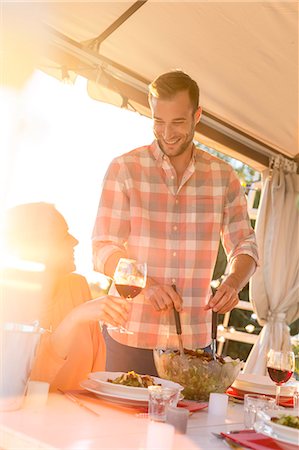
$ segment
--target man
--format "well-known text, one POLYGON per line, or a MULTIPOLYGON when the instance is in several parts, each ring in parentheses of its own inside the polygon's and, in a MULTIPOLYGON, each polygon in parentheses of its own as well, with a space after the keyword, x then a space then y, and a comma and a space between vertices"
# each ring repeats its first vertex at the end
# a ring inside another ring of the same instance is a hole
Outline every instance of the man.
POLYGON ((150 145, 138 148, 113 160, 105 177, 98 213, 93 233, 94 268, 112 277, 119 258, 127 257, 148 263, 148 279, 146 288, 134 300, 128 328, 134 334, 124 334, 113 332, 106 336, 107 352, 107 370, 134 370, 143 373, 155 374, 151 348, 178 345, 172 308, 180 312, 184 346, 191 349, 208 347, 211 341, 211 309, 222 314, 234 308, 238 301, 238 293, 245 285, 255 270, 258 258, 254 233, 248 220, 246 200, 239 182, 232 168, 222 161, 195 147, 193 140, 196 124, 200 121, 199 89, 195 81, 183 72, 175 71, 163 74, 151 83, 149 90, 149 99, 154 125, 155 141, 150 145), (230 272, 215 295, 211 297, 210 283, 217 255, 220 236, 228 257, 230 272), (177 294, 172 286, 176 284, 177 294))

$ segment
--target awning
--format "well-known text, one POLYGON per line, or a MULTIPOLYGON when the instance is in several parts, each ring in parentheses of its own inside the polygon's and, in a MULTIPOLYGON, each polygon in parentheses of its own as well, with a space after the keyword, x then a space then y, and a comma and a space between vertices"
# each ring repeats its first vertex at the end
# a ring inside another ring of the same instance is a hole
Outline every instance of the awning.
MULTIPOLYGON (((198 83, 201 89, 201 101, 204 113, 197 130, 197 138, 202 142, 251 164, 258 170, 267 165, 269 155, 281 154, 292 160, 298 153, 298 3, 286 1, 276 2, 212 2, 162 1, 149 0, 134 2, 130 1, 108 2, 45 2, 39 19, 47 25, 41 68, 52 75, 60 77, 68 71, 83 75, 90 80, 88 91, 92 97, 137 110, 144 114, 149 114, 147 103, 147 84, 160 73, 179 68, 190 74, 198 83)), ((3 3, 2 14, 5 23, 6 10, 9 4, 3 3)), ((27 3, 26 8, 36 9, 35 3, 27 3)))

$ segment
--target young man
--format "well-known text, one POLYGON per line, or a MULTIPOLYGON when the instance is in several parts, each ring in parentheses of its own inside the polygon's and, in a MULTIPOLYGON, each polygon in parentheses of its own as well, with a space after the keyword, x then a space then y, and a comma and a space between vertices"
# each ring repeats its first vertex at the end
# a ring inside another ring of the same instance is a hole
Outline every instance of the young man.
POLYGON ((143 373, 155 374, 151 349, 159 346, 176 346, 177 340, 172 308, 180 311, 184 346, 191 349, 204 348, 211 343, 211 309, 220 313, 224 313, 234 308, 238 301, 238 293, 245 285, 255 270, 258 258, 255 237, 248 218, 246 200, 238 179, 232 168, 222 161, 195 147, 193 140, 196 124, 200 121, 199 89, 195 81, 183 72, 176 71, 163 74, 154 80, 149 87, 149 99, 154 125, 155 140, 152 144, 136 149, 113 160, 106 174, 93 234, 94 265, 96 270, 112 276, 120 256, 147 262, 148 268, 148 280, 146 288, 134 299, 128 328, 134 334, 123 334, 115 332, 106 335, 107 353, 107 370, 134 370, 143 373), (227 253, 230 269, 229 274, 212 299, 210 284, 217 255, 220 237, 227 253), (172 286, 176 284, 177 294, 172 286))

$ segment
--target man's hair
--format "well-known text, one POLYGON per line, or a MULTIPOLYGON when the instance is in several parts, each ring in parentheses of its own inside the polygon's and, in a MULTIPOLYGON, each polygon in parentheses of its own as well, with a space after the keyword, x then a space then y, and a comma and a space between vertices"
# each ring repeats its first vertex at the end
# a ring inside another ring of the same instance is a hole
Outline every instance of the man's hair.
POLYGON ((170 99, 174 97, 177 93, 183 91, 187 91, 189 95, 194 112, 196 111, 199 105, 199 88, 197 84, 190 76, 185 73, 181 71, 172 71, 163 74, 157 77, 149 86, 149 90, 148 99, 150 103, 152 97, 164 99, 170 99))

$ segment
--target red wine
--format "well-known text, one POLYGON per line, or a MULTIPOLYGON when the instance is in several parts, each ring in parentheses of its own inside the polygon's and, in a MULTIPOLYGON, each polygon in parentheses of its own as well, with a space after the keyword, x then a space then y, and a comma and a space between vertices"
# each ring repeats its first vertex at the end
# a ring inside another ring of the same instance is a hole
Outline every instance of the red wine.
POLYGON ((271 367, 267 367, 268 372, 271 379, 277 384, 281 384, 285 383, 291 378, 293 371, 288 370, 284 370, 276 369, 271 367))
POLYGON ((141 292, 142 288, 142 287, 131 285, 115 284, 115 286, 119 294, 123 297, 128 297, 133 298, 138 295, 141 292))

